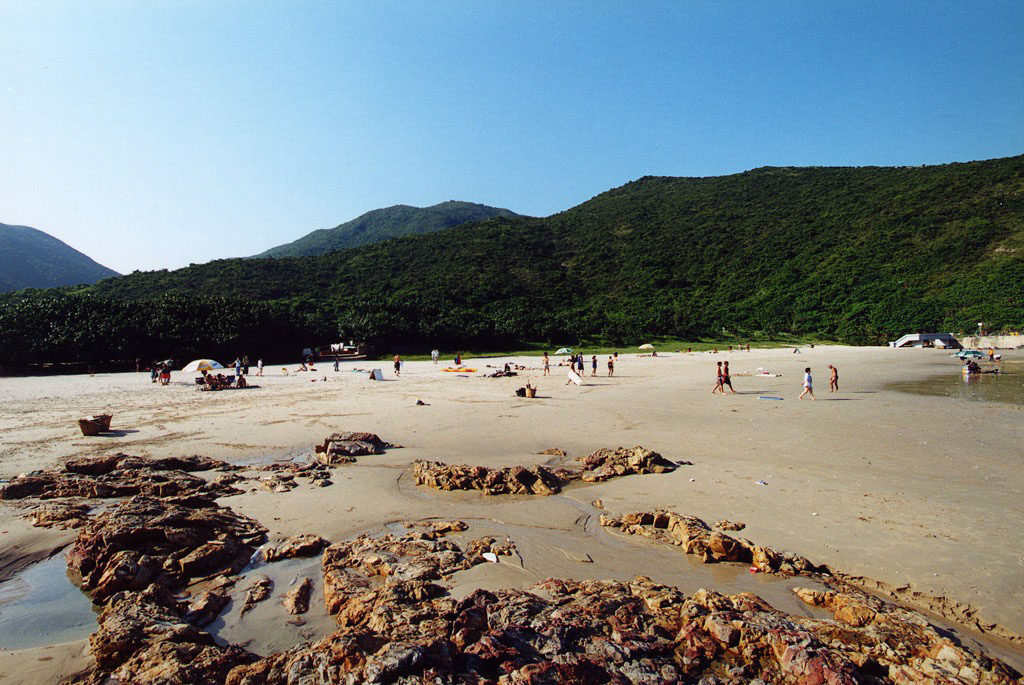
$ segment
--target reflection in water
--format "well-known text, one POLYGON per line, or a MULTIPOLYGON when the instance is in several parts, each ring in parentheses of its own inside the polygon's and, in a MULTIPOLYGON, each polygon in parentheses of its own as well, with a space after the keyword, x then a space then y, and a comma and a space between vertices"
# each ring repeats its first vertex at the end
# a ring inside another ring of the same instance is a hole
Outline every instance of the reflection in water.
MULTIPOLYGON (((947 374, 920 380, 893 383, 886 385, 887 389, 906 393, 946 397, 957 399, 1015 404, 1024 404, 1024 365, 1020 362, 1005 362, 1000 366, 1002 374, 962 374, 956 366, 951 366, 947 374)), ((991 365, 984 365, 984 369, 997 368, 991 365)))
POLYGON ((96 615, 91 601, 68 577, 65 556, 61 551, 44 561, 32 565, 10 580, 0 585, 0 649, 19 649, 75 641, 86 637, 96 628, 96 615))

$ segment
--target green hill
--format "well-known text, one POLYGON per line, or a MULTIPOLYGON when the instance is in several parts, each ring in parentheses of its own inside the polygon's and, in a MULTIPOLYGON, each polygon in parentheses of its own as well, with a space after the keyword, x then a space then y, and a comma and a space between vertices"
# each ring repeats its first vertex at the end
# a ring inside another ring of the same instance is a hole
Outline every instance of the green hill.
POLYGON ((101 265, 45 232, 26 226, 17 226, 0 223, 0 291, 10 291, 28 288, 50 288, 68 285, 89 284, 118 274, 114 271, 101 265))
MULTIPOLYGON (((110 318, 134 321, 135 309, 148 308, 144 321, 164 320, 164 331, 145 333, 161 349, 232 350, 291 349, 339 338, 363 338, 382 344, 503 346, 520 341, 575 342, 600 338, 618 344, 660 335, 690 339, 708 336, 792 333, 855 342, 880 342, 914 330, 965 332, 983 320, 989 328, 1024 328, 1024 156, 986 161, 911 168, 763 168, 729 176, 709 178, 646 177, 601 194, 579 206, 547 218, 498 218, 319 256, 261 260, 225 260, 174 271, 138 273, 62 293, 36 293, 30 301, 19 295, 0 308, 0 326, 32 332, 53 324, 54 345, 63 344, 58 320, 72 310, 81 319, 93 310, 109 312, 97 326, 96 341, 112 337, 110 318), (198 291, 222 297, 204 300, 216 326, 204 344, 181 332, 178 318, 198 291)), ((12 349, 23 356, 34 340, 12 349)))
POLYGON ((317 230, 293 242, 272 248, 256 256, 257 258, 319 255, 403 236, 434 232, 469 222, 485 220, 496 216, 511 217, 518 215, 508 210, 468 202, 448 201, 432 206, 423 208, 401 205, 370 211, 352 220, 330 229, 317 230))

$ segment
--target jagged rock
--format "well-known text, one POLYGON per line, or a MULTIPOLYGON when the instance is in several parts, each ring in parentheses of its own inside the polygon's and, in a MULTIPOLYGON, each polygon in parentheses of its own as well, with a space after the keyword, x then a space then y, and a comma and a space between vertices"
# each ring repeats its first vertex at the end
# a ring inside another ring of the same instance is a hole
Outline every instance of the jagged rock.
POLYGON ((206 591, 190 604, 184 618, 193 625, 200 627, 204 627, 210 624, 219 616, 230 601, 230 595, 222 588, 215 588, 206 591))
POLYGON ((558 448, 549 448, 537 453, 539 455, 543 455, 560 457, 564 457, 568 456, 566 452, 558 448))
POLYGON ((509 538, 503 543, 498 543, 494 537, 489 536, 472 541, 467 545, 465 553, 467 557, 477 563, 481 563, 483 559, 482 555, 487 552, 493 553, 498 556, 511 556, 516 550, 516 546, 509 538))
POLYGON ((682 547, 686 553, 698 556, 705 562, 726 561, 748 563, 764 572, 791 575, 825 571, 824 567, 815 566, 805 558, 755 545, 749 541, 741 538, 735 538, 711 529, 705 522, 697 517, 659 510, 655 512, 643 512, 629 513, 619 517, 602 514, 599 519, 602 526, 618 528, 627 533, 653 538, 682 547))
POLYGON ((313 534, 301 534, 283 540, 278 546, 267 548, 264 552, 264 558, 268 562, 289 558, 314 556, 330 543, 321 537, 313 534))
POLYGON ((376 434, 361 432, 340 432, 328 436, 322 445, 315 445, 316 456, 322 463, 330 465, 354 462, 356 456, 379 454, 383 453, 384 449, 394 446, 382 440, 376 434))
POLYGON ((583 467, 582 480, 589 482, 600 482, 616 477, 634 474, 667 473, 673 471, 677 468, 674 463, 665 459, 660 454, 639 446, 632 448, 600 449, 585 457, 580 458, 583 467))
POLYGON ((351 599, 367 594, 371 586, 370 576, 381 576, 391 581, 417 581, 420 585, 411 585, 406 588, 418 588, 415 592, 433 594, 426 581, 439 580, 484 561, 481 556, 471 557, 463 552, 455 543, 442 537, 443 533, 432 529, 428 531, 415 530, 400 536, 389 534, 377 537, 362 535, 352 540, 331 545, 324 550, 322 558, 325 603, 329 613, 342 615, 351 599))
POLYGON ((524 467, 520 466, 495 469, 480 466, 452 465, 436 462, 417 460, 414 464, 413 478, 418 485, 426 485, 442 490, 478 490, 488 495, 511 494, 551 495, 559 492, 565 483, 578 477, 576 473, 565 469, 551 469, 541 466, 524 467))
POLYGON ((266 575, 260 574, 255 577, 253 581, 247 589, 246 596, 239 616, 243 616, 249 611, 258 603, 265 600, 270 596, 273 585, 273 581, 266 575))
POLYGON ((63 465, 64 471, 86 475, 104 475, 117 470, 139 469, 148 470, 176 470, 190 472, 194 471, 231 470, 232 466, 226 462, 196 455, 175 457, 149 458, 133 456, 122 453, 112 455, 69 459, 63 465))
POLYGON ((478 591, 459 601, 445 595, 439 586, 416 580, 392 580, 351 598, 339 614, 339 630, 313 644, 300 646, 233 669, 226 680, 232 685, 278 682, 326 683, 343 682, 602 682, 625 683, 697 682, 706 683, 757 682, 829 683, 841 685, 890 679, 900 682, 951 679, 959 675, 975 681, 1010 684, 1018 674, 1004 664, 974 654, 949 642, 923 619, 906 621, 910 612, 880 601, 871 608, 887 617, 860 628, 827 620, 788 616, 751 594, 724 595, 702 589, 690 596, 640 576, 632 582, 547 580, 528 590, 478 591))
POLYGON ((0 489, 0 499, 12 500, 32 497, 42 499, 67 498, 109 498, 142 495, 161 497, 200 495, 220 497, 242 492, 228 484, 208 481, 185 472, 229 467, 225 463, 200 457, 183 457, 159 459, 148 459, 119 454, 107 457, 86 458, 69 460, 61 470, 45 471, 16 477, 0 489))
POLYGON ((265 537, 266 529, 255 521, 218 506, 213 500, 202 498, 181 498, 166 501, 137 495, 98 515, 80 529, 76 540, 67 553, 68 567, 80 576, 83 590, 94 592, 94 600, 100 600, 123 589, 136 589, 152 581, 167 587, 179 587, 190 579, 217 572, 235 573, 247 563, 255 548, 265 537))
POLYGON ((41 504, 32 511, 27 517, 34 526, 49 528, 57 526, 64 529, 77 528, 86 523, 89 518, 88 514, 92 507, 88 504, 76 502, 59 501, 41 504))
POLYGON ((272 476, 266 477, 260 479, 260 485, 265 489, 272 492, 279 493, 287 492, 297 487, 294 476, 289 474, 273 474, 272 476))
POLYGON ((714 527, 720 530, 733 531, 741 531, 746 527, 744 523, 740 522, 733 522, 725 519, 716 523, 714 527))
POLYGON ((308 611, 313 587, 312 581, 308 578, 303 578, 299 584, 285 594, 283 602, 286 609, 290 614, 295 615, 306 613, 308 611))

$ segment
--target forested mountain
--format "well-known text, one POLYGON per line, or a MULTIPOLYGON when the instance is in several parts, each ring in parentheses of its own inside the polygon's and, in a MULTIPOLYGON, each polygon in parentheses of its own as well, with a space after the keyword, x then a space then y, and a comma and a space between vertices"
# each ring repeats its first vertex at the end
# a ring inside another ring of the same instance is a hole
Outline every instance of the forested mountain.
MULTIPOLYGON (((880 342, 914 330, 965 332, 984 320, 987 328, 1024 328, 1024 157, 911 168, 762 168, 730 176, 707 178, 646 177, 601 194, 570 210, 545 218, 499 218, 320 256, 256 260, 223 260, 179 270, 139 273, 68 291, 11 296, 0 311, 3 330, 51 330, 58 345, 72 334, 58 322, 70 312, 88 320, 90 311, 108 312, 96 322, 98 339, 112 338, 110 320, 132 322, 136 309, 148 308, 148 318, 165 322, 163 336, 153 332, 147 340, 166 349, 189 345, 207 355, 224 350, 292 349, 340 338, 362 338, 384 347, 391 344, 500 346, 520 341, 576 342, 591 338, 625 344, 661 334, 688 339, 719 336, 725 327, 733 336, 787 332, 855 342, 880 342), (179 318, 200 291, 226 299, 209 303, 216 335, 197 343, 179 332, 179 318)), ((27 353, 23 345, 0 350, 0 357, 27 353)), ((67 354, 81 354, 85 347, 71 345, 67 354)))
POLYGON ((256 256, 257 258, 320 255, 335 251, 383 241, 397 237, 434 232, 469 222, 485 220, 496 216, 513 217, 517 215, 509 210, 468 202, 449 201, 423 208, 399 205, 371 211, 331 229, 317 230, 293 242, 272 248, 256 256))
POLYGON ((54 237, 35 228, 0 223, 0 291, 10 291, 28 288, 49 288, 69 285, 90 284, 104 278, 119 275, 115 271, 103 266, 54 237))

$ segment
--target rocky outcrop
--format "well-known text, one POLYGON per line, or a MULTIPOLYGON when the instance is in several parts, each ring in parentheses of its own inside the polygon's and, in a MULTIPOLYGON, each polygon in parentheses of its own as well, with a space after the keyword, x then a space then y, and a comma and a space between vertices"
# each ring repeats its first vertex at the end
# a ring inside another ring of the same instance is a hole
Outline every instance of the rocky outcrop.
POLYGON ((334 465, 354 462, 356 456, 382 454, 385 449, 393 446, 379 438, 376 434, 363 432, 339 432, 331 435, 326 438, 323 444, 315 446, 317 457, 323 464, 334 465))
POLYGON ((414 481, 419 485, 425 485, 441 490, 478 490, 488 495, 511 494, 536 495, 549 495, 558 493, 566 482, 578 478, 577 473, 563 469, 551 469, 541 466, 524 467, 520 466, 495 469, 481 466, 453 465, 436 462, 417 460, 413 466, 414 481))
POLYGON ((47 499, 64 498, 114 498, 142 495, 157 497, 170 497, 190 495, 221 497, 242 492, 228 484, 208 481, 188 472, 230 467, 223 462, 199 457, 181 457, 161 459, 148 459, 120 454, 111 456, 68 460, 63 469, 38 472, 14 478, 0 489, 0 499, 9 500, 29 498, 47 499))
POLYGON ((677 468, 676 464, 664 458, 659 454, 639 446, 631 448, 600 449, 585 457, 579 459, 583 467, 582 480, 589 482, 600 482, 622 476, 636 474, 669 473, 677 468))
POLYGON ((738 532, 746 528, 745 524, 741 522, 734 522, 724 519, 716 523, 714 527, 719 530, 732 531, 738 532))
POLYGON ((256 604, 265 600, 270 596, 273 586, 273 582, 267 575, 261 574, 255 577, 247 589, 243 605, 240 614, 242 616, 256 606, 256 604))
POLYGON ((848 684, 889 680, 906 683, 960 676, 968 680, 1010 684, 1017 675, 1004 664, 976 655, 950 642, 925 624, 907 623, 899 608, 881 603, 878 608, 887 619, 860 627, 825 620, 785 615, 752 594, 725 595, 701 589, 691 596, 641 577, 631 582, 547 580, 528 590, 477 591, 460 601, 443 594, 438 586, 423 581, 394 580, 350 600, 339 620, 340 630, 316 643, 300 646, 233 669, 226 682, 237 685, 277 682, 499 682, 520 683, 565 682, 775 682, 848 684))
POLYGON ((47 528, 56 527, 64 529, 77 528, 87 523, 92 506, 82 502, 68 501, 50 501, 37 506, 27 517, 34 526, 47 528))
POLYGON ((236 573, 245 566, 257 546, 265 537, 266 529, 255 521, 218 506, 213 500, 204 498, 159 499, 138 496, 122 502, 97 516, 82 528, 67 554, 68 567, 80 577, 83 590, 91 592, 96 603, 122 590, 142 590, 151 583, 170 588, 179 587, 192 579, 215 574, 236 573))
POLYGON ((826 571, 825 567, 816 566, 803 557, 755 545, 748 540, 733 537, 711 529, 704 521, 694 516, 678 514, 670 511, 629 513, 619 517, 602 514, 600 520, 601 526, 617 528, 626 533, 645 536, 682 547, 686 553, 698 556, 706 563, 721 561, 747 563, 763 572, 787 575, 826 571))
POLYGON ((309 534, 302 534, 295 536, 289 537, 276 546, 267 548, 263 553, 264 559, 268 562, 289 558, 314 556, 330 543, 320 536, 309 534))
POLYGON ((284 606, 287 612, 293 615, 298 615, 306 613, 308 611, 313 588, 313 582, 308 578, 303 578, 295 587, 286 593, 283 600, 284 606))
MULTIPOLYGON (((549 495, 558 493, 565 484, 574 481, 600 482, 616 477, 634 474, 668 473, 676 469, 676 465, 655 452, 638 446, 633 448, 601 449, 579 460, 583 466, 582 471, 558 467, 539 466, 492 468, 481 466, 457 465, 421 460, 414 461, 413 474, 416 483, 442 490, 476 490, 488 495, 510 494, 549 495)), ((540 454, 565 455, 561 450, 550 449, 540 454)))

